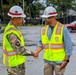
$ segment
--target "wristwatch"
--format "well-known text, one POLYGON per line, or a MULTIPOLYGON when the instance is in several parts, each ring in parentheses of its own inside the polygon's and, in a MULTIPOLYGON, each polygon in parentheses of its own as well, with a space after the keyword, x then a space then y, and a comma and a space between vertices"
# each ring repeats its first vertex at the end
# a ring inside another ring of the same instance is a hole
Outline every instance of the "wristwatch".
POLYGON ((68 60, 63 60, 66 61, 68 64, 69 60, 68 60))

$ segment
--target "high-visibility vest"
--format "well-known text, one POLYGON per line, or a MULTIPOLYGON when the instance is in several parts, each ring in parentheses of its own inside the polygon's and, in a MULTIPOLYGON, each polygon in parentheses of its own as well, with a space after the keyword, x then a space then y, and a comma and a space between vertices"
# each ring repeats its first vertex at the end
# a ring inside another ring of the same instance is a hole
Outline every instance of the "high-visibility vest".
POLYGON ((60 24, 62 23, 57 22, 56 26, 54 27, 53 32, 49 41, 47 34, 48 32, 47 33, 48 29, 48 25, 46 25, 46 26, 42 28, 41 33, 42 44, 44 48, 44 59, 50 61, 61 61, 65 59, 65 54, 66 56, 65 52, 63 38, 63 31, 64 25, 60 24))
POLYGON ((14 25, 10 25, 10 22, 5 29, 3 39, 3 62, 5 66, 9 66, 12 67, 17 66, 25 62, 26 60, 26 56, 18 55, 14 50, 9 41, 9 39, 7 39, 7 35, 12 33, 16 35, 17 35, 17 36, 20 40, 21 41, 21 45, 24 46, 24 39, 21 32, 16 28, 15 27, 14 25))

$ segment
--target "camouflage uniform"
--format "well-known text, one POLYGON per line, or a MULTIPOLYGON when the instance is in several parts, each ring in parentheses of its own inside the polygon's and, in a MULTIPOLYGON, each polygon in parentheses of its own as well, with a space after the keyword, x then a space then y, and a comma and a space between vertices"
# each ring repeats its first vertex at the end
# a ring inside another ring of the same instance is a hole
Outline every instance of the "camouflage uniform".
POLYGON ((7 67, 7 69, 8 75, 25 75, 25 67, 24 63, 20 65, 15 67, 7 67))
MULTIPOLYGON (((14 34, 9 34, 11 35, 7 35, 7 37, 11 45, 17 54, 24 55, 22 56, 26 55, 29 56, 33 56, 34 55, 32 51, 28 50, 23 46, 21 46, 19 38, 14 34)), ((8 67, 10 66, 5 67, 7 68, 8 75, 25 75, 25 67, 24 63, 23 64, 13 67, 8 67)))

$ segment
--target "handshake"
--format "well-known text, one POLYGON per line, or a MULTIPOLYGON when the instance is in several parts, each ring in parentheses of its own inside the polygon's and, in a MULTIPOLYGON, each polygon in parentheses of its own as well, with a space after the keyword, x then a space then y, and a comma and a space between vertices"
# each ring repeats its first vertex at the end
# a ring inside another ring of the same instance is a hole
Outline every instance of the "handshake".
POLYGON ((38 57, 38 52, 34 51, 36 52, 28 51, 27 54, 24 55, 29 56, 33 56, 36 60, 38 57))
POLYGON ((30 50, 25 49, 25 52, 24 52, 26 56, 33 56, 36 60, 38 57, 38 55, 41 50, 42 52, 42 48, 41 47, 37 47, 36 51, 34 52, 33 52, 30 50))
POLYGON ((28 50, 26 49, 23 53, 23 55, 29 56, 33 56, 34 58, 38 58, 38 52, 37 51, 33 52, 34 51, 28 50))

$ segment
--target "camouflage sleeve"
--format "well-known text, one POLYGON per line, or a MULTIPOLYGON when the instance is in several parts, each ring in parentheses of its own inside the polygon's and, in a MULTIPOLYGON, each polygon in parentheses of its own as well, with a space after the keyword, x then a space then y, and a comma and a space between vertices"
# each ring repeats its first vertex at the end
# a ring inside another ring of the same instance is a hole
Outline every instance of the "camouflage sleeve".
POLYGON ((19 38, 14 34, 10 34, 8 35, 7 36, 7 37, 11 45, 14 49, 17 54, 29 56, 33 56, 35 54, 30 50, 26 49, 25 46, 21 46, 19 38))

